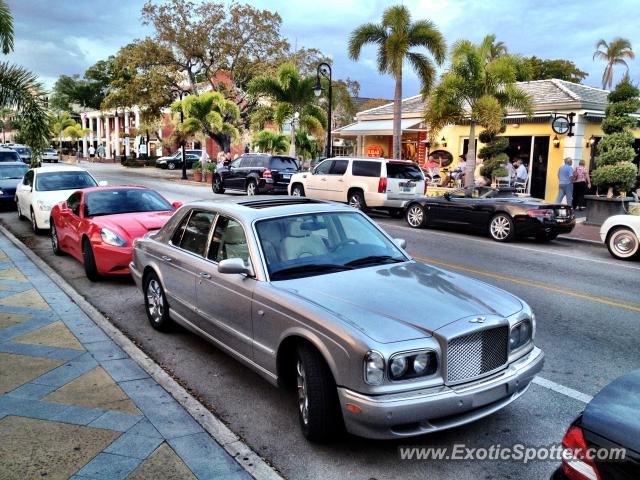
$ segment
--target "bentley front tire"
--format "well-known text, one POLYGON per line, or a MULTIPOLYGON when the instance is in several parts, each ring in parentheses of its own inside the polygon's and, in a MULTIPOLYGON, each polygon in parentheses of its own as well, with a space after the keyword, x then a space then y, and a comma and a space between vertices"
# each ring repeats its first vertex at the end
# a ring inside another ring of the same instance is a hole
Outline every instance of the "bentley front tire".
POLYGON ((314 348, 308 345, 302 345, 298 348, 296 364, 296 378, 299 421, 303 435, 310 441, 322 442, 331 439, 340 429, 343 424, 339 408, 336 386, 329 368, 321 354, 314 348))

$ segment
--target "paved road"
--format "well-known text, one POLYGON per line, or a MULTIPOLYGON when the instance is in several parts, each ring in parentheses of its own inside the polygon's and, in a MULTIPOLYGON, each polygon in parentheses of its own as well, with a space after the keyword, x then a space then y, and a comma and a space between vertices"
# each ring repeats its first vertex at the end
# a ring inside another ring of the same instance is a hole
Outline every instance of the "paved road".
MULTIPOLYGON (((557 464, 546 462, 522 464, 503 462, 399 461, 398 447, 402 445, 435 446, 463 443, 470 447, 489 447, 492 443, 542 445, 560 441, 567 425, 584 407, 583 401, 621 374, 640 367, 638 340, 640 336, 640 263, 615 262, 603 247, 562 241, 544 245, 523 241, 505 245, 497 244, 483 237, 435 230, 411 230, 399 221, 380 215, 373 216, 390 234, 407 239, 409 252, 417 257, 486 281, 520 296, 532 305, 538 317, 537 343, 546 351, 547 359, 540 384, 533 384, 526 395, 503 410, 476 423, 439 434, 398 442, 376 442, 348 436, 330 445, 313 445, 304 440, 298 431, 294 393, 273 389, 259 377, 207 343, 183 330, 167 336, 154 331, 147 324, 140 294, 127 279, 107 280, 94 285, 86 280, 81 265, 69 258, 52 257, 47 237, 34 238, 28 231, 28 224, 15 221, 15 213, 0 214, 0 220, 28 244, 150 355, 211 408, 255 449, 289 478, 339 479, 452 478, 466 479, 527 478, 547 478, 557 464)), ((211 197, 210 190, 199 186, 181 185, 101 166, 95 169, 98 177, 115 183, 136 183, 154 186, 173 201, 211 197)))

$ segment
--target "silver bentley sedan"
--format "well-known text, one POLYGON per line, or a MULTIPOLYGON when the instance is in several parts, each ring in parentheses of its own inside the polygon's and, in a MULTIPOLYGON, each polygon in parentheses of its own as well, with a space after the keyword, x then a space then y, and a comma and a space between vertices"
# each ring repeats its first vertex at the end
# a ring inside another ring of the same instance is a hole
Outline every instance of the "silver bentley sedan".
POLYGON ((364 214, 348 206, 294 197, 240 197, 190 203, 180 208, 162 229, 136 241, 130 271, 143 294, 148 318, 154 329, 168 331, 174 321, 202 336, 260 374, 272 384, 296 388, 300 424, 304 436, 311 440, 324 440, 344 429, 362 437, 382 439, 409 437, 458 426, 492 414, 522 395, 543 365, 543 352, 534 345, 535 317, 527 303, 491 285, 413 260, 404 250, 405 241, 391 238, 364 214))

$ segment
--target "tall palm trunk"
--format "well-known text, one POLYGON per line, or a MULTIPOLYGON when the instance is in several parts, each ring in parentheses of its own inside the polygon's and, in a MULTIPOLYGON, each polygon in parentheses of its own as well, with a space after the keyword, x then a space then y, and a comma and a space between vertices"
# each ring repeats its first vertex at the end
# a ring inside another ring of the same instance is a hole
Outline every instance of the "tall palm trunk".
POLYGON ((291 125, 291 139, 290 143, 289 156, 293 158, 296 158, 296 140, 294 124, 294 120, 292 118, 291 125))
POLYGON ((473 186, 475 181, 474 174, 476 166, 476 150, 475 146, 476 140, 476 122, 472 120, 470 123, 469 144, 468 151, 466 155, 465 185, 465 187, 473 186))
POLYGON ((401 127, 402 113, 402 72, 400 71, 396 78, 394 98, 393 137, 393 153, 392 158, 397 159, 401 159, 401 149, 402 131, 401 127))

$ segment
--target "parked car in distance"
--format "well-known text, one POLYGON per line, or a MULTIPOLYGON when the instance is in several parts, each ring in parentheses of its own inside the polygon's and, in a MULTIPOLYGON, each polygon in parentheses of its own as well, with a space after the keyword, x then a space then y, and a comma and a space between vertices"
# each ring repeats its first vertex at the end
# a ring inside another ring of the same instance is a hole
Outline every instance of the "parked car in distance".
POLYGON ((75 190, 99 186, 104 186, 108 183, 104 181, 98 183, 91 173, 82 168, 63 165, 33 168, 28 170, 23 179, 16 189, 16 205, 19 219, 30 218, 34 233, 38 233, 43 229, 49 229, 50 214, 52 207, 61 201, 66 200, 75 190))
MULTIPOLYGON (((181 150, 178 150, 169 156, 164 156, 157 159, 155 165, 158 168, 173 170, 182 168, 182 157, 181 150)), ((203 151, 200 149, 185 149, 185 153, 186 165, 188 169, 192 168, 193 164, 201 159, 203 151)), ((208 154, 207 155, 206 159, 209 159, 208 154)))
POLYGON ((0 162, 20 162, 24 163, 20 155, 13 148, 5 147, 0 147, 0 162))
POLYGON ((13 208, 15 205, 15 194, 17 185, 21 182, 25 174, 30 168, 20 160, 12 162, 0 162, 0 204, 4 206, 11 205, 13 208))
POLYGON ((552 476, 552 480, 627 480, 640 478, 640 402, 640 370, 636 370, 618 378, 603 388, 587 405, 584 410, 574 421, 568 429, 562 441, 567 458, 563 459, 562 465, 552 476), (624 457, 619 457, 623 451, 624 457), (608 454, 610 458, 605 459, 608 454))
POLYGON ((616 258, 624 260, 628 260, 640 257, 640 216, 636 215, 614 215, 605 220, 600 229, 600 237, 607 247, 611 255, 616 258))
POLYGON ((575 226, 575 217, 573 209, 567 205, 549 203, 543 200, 529 197, 521 197, 510 191, 503 191, 489 187, 479 187, 475 186, 458 189, 440 196, 422 197, 412 200, 407 206, 405 216, 407 223, 414 228, 422 228, 427 226, 446 227, 489 234, 492 239, 501 242, 511 241, 516 237, 533 237, 540 241, 549 241, 555 239, 559 234, 570 232, 575 226))
POLYGON ((363 213, 348 206, 309 199, 273 196, 264 198, 240 198, 193 202, 181 207, 160 231, 136 240, 130 272, 142 292, 148 318, 153 328, 166 331, 174 320, 222 349, 275 385, 297 386, 298 417, 303 434, 310 440, 325 440, 344 425, 351 434, 381 439, 404 438, 463 425, 496 412, 524 394, 543 365, 543 352, 534 345, 536 319, 528 304, 506 292, 482 282, 414 260, 403 250, 404 240, 393 239, 363 213))
POLYGON ((295 159, 286 156, 257 153, 247 153, 232 161, 230 165, 219 169, 214 173, 212 188, 214 193, 221 194, 226 190, 241 191, 249 195, 257 195, 261 193, 286 193, 292 175, 299 171, 299 164, 295 159))
POLYGON ((52 148, 48 148, 44 150, 42 158, 42 162, 54 163, 58 163, 59 161, 59 156, 58 151, 52 148))
POLYGON ((24 145, 15 144, 10 147, 10 148, 17 152, 23 162, 29 165, 31 164, 32 154, 32 150, 28 147, 24 145))
POLYGON ((67 253, 83 263, 87 277, 92 281, 98 280, 101 276, 116 275, 128 275, 134 241, 151 231, 159 230, 167 221, 176 209, 183 205, 179 202, 169 203, 166 199, 154 190, 143 187, 120 187, 96 187, 77 191, 71 194, 67 200, 59 203, 52 208, 50 219, 50 235, 53 252, 57 255, 67 253))
POLYGON ((289 189, 290 195, 342 202, 346 202, 353 207, 364 210, 370 207, 387 210, 394 217, 401 218, 407 202, 424 193, 425 189, 424 175, 417 164, 409 161, 388 160, 379 158, 359 158, 337 157, 324 160, 308 172, 301 172, 292 177, 289 189))

